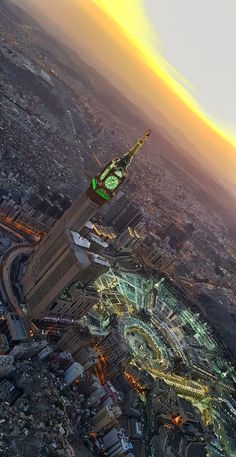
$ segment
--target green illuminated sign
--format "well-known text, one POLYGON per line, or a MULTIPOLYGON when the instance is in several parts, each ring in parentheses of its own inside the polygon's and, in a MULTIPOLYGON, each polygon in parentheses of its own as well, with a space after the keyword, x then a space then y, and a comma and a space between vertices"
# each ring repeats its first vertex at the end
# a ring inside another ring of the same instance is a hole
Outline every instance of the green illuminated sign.
POLYGON ((98 189, 95 190, 95 192, 103 198, 108 201, 110 200, 110 198, 105 192, 98 188, 98 189))
POLYGON ((95 177, 94 177, 91 182, 92 189, 96 189, 97 182, 95 177))

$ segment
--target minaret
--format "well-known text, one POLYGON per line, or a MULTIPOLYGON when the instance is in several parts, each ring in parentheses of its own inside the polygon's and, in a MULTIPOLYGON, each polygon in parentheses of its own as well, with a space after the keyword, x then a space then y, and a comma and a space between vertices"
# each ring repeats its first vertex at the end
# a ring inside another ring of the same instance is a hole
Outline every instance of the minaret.
POLYGON ((135 144, 127 153, 120 157, 111 161, 97 176, 92 179, 89 188, 82 194, 71 208, 65 212, 58 222, 55 224, 46 237, 39 245, 34 253, 32 254, 27 263, 27 270, 22 280, 24 294, 28 295, 33 288, 40 280, 57 260, 60 255, 64 252, 66 248, 65 229, 79 232, 83 228, 85 224, 96 212, 101 206, 111 200, 126 177, 128 167, 132 159, 139 149, 144 143, 150 134, 149 129, 135 144))

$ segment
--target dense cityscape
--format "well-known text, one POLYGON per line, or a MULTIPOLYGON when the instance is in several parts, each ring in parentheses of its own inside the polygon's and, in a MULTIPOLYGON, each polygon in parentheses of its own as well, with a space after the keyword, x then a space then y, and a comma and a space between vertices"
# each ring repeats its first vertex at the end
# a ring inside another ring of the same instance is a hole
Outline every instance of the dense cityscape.
POLYGON ((90 457, 94 456, 161 457, 236 457, 236 304, 235 291, 236 241, 233 222, 224 203, 207 191, 205 178, 181 159, 179 168, 173 161, 174 149, 158 129, 147 130, 148 122, 122 95, 72 51, 51 38, 31 16, 10 2, 3 0, 0 6, 1 75, 0 79, 0 321, 0 454, 4 457, 90 457))

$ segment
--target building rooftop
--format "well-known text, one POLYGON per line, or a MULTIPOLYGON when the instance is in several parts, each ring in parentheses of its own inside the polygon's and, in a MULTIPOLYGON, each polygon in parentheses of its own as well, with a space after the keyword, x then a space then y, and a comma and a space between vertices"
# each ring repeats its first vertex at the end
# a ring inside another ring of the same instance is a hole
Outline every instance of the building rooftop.
POLYGON ((106 242, 102 240, 102 238, 92 233, 91 232, 90 237, 91 241, 93 241, 105 248, 109 247, 108 246, 108 242, 107 244, 106 242))
POLYGON ((12 340, 24 340, 28 337, 26 329, 24 324, 22 320, 17 314, 13 313, 9 313, 6 317, 7 324, 10 334, 12 340))
POLYGON ((84 226, 87 228, 92 230, 94 225, 90 220, 86 222, 84 226))
POLYGON ((94 263, 99 263, 103 265, 108 267, 108 268, 110 267, 110 263, 105 258, 98 254, 92 253, 90 253, 90 255, 94 263))
POLYGON ((90 243, 86 238, 82 237, 81 237, 79 233, 74 231, 71 231, 71 233, 74 243, 78 246, 83 247, 87 249, 91 248, 90 247, 90 243))

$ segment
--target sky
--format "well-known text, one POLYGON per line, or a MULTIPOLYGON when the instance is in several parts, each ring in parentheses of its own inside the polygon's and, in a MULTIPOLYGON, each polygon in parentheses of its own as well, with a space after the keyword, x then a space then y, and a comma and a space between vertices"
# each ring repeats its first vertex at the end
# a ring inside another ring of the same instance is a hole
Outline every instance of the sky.
POLYGON ((67 38, 74 49, 84 51, 89 61, 131 100, 141 107, 144 112, 166 131, 196 159, 205 166, 230 193, 236 196, 236 64, 234 44, 236 40, 236 0, 153 0, 53 0, 29 1, 37 6, 61 28, 63 39, 67 38))
POLYGON ((236 38, 236 1, 232 0, 174 0, 116 0, 95 0, 95 3, 116 21, 122 27, 133 42, 149 60, 150 66, 158 75, 162 74, 164 79, 186 103, 214 128, 236 146, 236 59, 234 58, 236 38))
POLYGON ((234 59, 236 38, 236 0, 200 0, 196 1, 184 0, 165 0, 161 1, 145 0, 147 12, 159 37, 161 45, 161 51, 167 60, 191 84, 190 91, 197 102, 202 112, 209 116, 215 124, 219 126, 233 142, 236 146, 236 59, 234 59))

